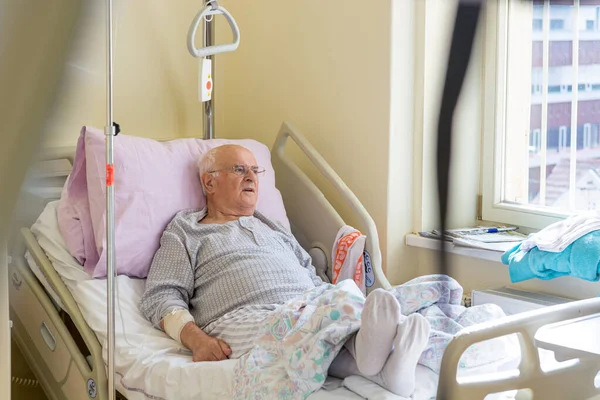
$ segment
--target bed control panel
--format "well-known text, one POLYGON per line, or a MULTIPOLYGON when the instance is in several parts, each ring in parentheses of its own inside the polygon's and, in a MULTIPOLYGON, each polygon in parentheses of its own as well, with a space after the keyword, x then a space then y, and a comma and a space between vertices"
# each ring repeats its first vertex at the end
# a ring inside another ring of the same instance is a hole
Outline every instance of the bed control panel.
MULTIPOLYGON (((53 379, 57 382, 63 382, 67 376, 72 359, 63 340, 46 309, 38 300, 32 289, 22 275, 19 270, 13 269, 14 273, 20 283, 18 291, 14 284, 10 286, 10 306, 18 319, 17 325, 25 330, 16 333, 27 338, 33 346, 29 351, 37 357, 47 366, 53 379)), ((52 305, 48 304, 48 309, 52 310, 52 305)))

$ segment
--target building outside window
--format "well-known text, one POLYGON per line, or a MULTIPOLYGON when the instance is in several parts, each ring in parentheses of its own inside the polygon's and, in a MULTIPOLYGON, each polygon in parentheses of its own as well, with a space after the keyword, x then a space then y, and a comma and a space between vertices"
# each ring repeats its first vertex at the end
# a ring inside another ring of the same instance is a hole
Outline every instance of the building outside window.
POLYGON ((535 0, 532 4, 528 2, 498 2, 495 16, 490 13, 485 21, 495 28, 486 40, 496 46, 486 50, 486 57, 495 61, 492 71, 486 71, 486 89, 496 87, 495 95, 484 97, 492 100, 486 102, 484 143, 487 156, 484 157, 484 173, 494 176, 484 185, 484 219, 513 224, 526 221, 527 226, 540 228, 571 213, 590 209, 600 202, 600 182, 589 177, 600 173, 600 147, 598 133, 600 122, 600 32, 597 28, 600 15, 600 0, 535 0))

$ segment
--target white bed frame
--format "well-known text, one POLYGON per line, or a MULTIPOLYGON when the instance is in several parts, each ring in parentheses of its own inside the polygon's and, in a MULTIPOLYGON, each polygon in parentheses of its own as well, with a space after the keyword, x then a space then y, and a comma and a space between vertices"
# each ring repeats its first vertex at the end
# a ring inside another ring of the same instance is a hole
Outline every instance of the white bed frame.
MULTIPOLYGON (((85 321, 75 301, 28 227, 32 224, 42 211, 43 202, 32 208, 32 198, 25 189, 22 194, 11 245, 10 282, 10 313, 13 324, 12 336, 24 355, 50 400, 64 400, 107 399, 107 378, 100 343, 85 321), (30 252, 64 305, 65 311, 57 306, 31 271, 24 257, 26 251, 30 252)), ((549 323, 600 312, 600 298, 557 306, 500 320, 490 324, 484 324, 461 331, 449 345, 444 356, 438 391, 438 399, 468 400, 484 398, 486 394, 513 389, 531 388, 540 399, 585 399, 600 393, 590 385, 599 368, 598 363, 582 360, 576 365, 555 373, 545 374, 541 372, 533 337, 539 327, 549 323), (457 382, 456 375, 459 357, 471 344, 511 333, 521 334, 523 360, 519 377, 499 381, 457 382), (579 386, 575 398, 573 388, 579 386)), ((331 266, 331 251, 333 240, 344 221, 322 192, 284 152, 288 139, 292 139, 309 159, 349 204, 358 217, 361 226, 357 226, 367 237, 366 249, 370 256, 374 281, 368 289, 392 287, 383 274, 376 224, 359 201, 339 177, 297 129, 284 122, 272 149, 272 163, 276 172, 278 188, 281 192, 294 233, 300 242, 311 254, 317 264, 326 263, 327 272, 331 266)), ((38 160, 68 159, 73 161, 75 147, 63 147, 45 151, 38 160)))

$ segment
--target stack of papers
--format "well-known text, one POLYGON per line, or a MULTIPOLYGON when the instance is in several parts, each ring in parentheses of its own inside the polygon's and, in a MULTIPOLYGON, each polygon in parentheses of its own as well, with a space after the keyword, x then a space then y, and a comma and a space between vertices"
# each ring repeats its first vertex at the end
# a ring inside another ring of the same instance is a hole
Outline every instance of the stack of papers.
MULTIPOLYGON (((445 231, 444 240, 453 242, 455 246, 469 247, 493 251, 504 252, 510 250, 527 237, 516 231, 518 227, 495 227, 481 226, 473 228, 450 229, 445 231)), ((438 239, 442 238, 441 231, 434 230, 430 232, 419 232, 420 236, 438 239)))

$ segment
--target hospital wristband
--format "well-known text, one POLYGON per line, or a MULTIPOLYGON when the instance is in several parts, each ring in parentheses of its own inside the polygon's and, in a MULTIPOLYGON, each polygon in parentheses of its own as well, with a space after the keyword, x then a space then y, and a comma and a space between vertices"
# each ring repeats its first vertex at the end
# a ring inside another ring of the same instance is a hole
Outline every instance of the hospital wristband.
POLYGON ((187 309, 179 309, 173 311, 169 313, 163 317, 164 330, 169 336, 181 343, 180 335, 182 330, 187 323, 195 321, 193 316, 189 312, 187 309))

